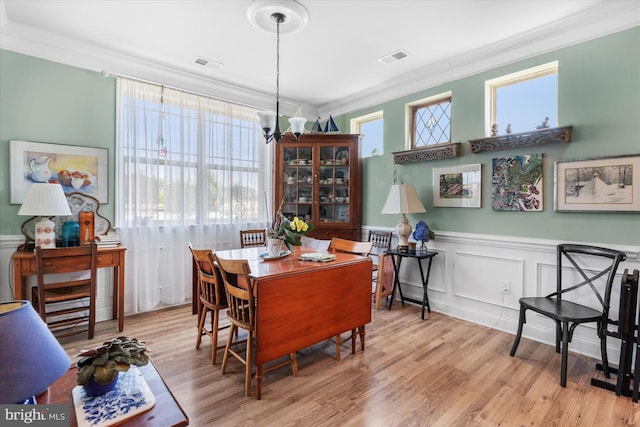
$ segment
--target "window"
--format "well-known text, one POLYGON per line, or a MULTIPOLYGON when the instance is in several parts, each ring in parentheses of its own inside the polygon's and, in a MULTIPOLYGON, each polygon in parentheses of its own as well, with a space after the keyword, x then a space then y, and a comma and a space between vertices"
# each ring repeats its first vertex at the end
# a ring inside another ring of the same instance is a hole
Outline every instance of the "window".
POLYGON ((136 82, 122 83, 120 127, 124 133, 121 142, 123 173, 119 176, 123 184, 123 199, 121 225, 170 225, 225 224, 254 222, 266 219, 264 201, 265 184, 270 182, 261 170, 268 169, 265 159, 265 146, 255 109, 167 88, 136 82), (125 90, 130 86, 138 86, 138 90, 125 90))
POLYGON ((410 137, 407 144, 407 148, 411 149, 422 148, 431 145, 451 142, 451 91, 407 104, 406 109, 409 118, 410 116, 408 134, 410 137))
POLYGON ((485 92, 487 117, 486 122, 486 135, 491 135, 492 125, 497 124, 497 135, 530 131, 540 127, 558 127, 557 106, 558 61, 542 65, 524 70, 494 79, 485 82, 485 92))
POLYGON ((273 145, 266 146, 255 109, 148 83, 119 78, 117 82, 116 189, 116 224, 122 241, 127 247, 127 257, 134 260, 127 268, 127 313, 134 313, 187 302, 191 296, 191 261, 188 246, 221 250, 239 247, 239 230, 245 228, 265 228, 268 220, 266 203, 271 200, 272 169, 271 165, 273 145))
POLYGON ((381 155, 383 154, 383 111, 379 111, 352 119, 351 118, 350 125, 351 133, 356 133, 362 135, 361 146, 361 155, 363 158, 381 155))

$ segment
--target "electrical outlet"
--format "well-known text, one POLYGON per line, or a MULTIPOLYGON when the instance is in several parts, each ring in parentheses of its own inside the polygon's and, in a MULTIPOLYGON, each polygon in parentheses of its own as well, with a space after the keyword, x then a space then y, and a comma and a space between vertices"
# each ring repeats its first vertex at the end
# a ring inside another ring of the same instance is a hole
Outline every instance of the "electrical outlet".
POLYGON ((509 295, 511 294, 511 282, 507 281, 502 281, 501 284, 502 294, 509 295))

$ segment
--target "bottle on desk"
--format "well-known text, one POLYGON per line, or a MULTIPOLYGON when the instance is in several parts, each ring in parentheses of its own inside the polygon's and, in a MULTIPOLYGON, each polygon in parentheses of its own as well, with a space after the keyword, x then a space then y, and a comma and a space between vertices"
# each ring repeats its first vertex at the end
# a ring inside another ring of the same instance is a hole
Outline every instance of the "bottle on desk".
POLYGON ((90 211, 83 211, 79 213, 79 227, 80 243, 81 245, 90 244, 94 243, 94 213, 90 211))

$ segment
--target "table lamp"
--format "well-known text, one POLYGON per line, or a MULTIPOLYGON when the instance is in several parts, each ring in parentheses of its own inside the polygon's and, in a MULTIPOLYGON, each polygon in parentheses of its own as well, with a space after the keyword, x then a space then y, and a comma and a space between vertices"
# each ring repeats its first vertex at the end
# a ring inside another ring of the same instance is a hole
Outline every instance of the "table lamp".
POLYGON ((17 215, 32 216, 42 216, 41 220, 35 224, 35 245, 47 249, 56 247, 55 236, 55 223, 48 217, 55 216, 67 216, 71 214, 68 202, 61 185, 60 184, 40 183, 33 183, 17 215))
POLYGON ((396 227, 396 231, 398 235, 398 250, 408 250, 408 237, 410 236, 412 229, 405 214, 408 213, 418 213, 427 212, 420 200, 413 185, 394 184, 391 188, 381 213, 384 214, 402 214, 400 222, 396 227))
POLYGON ((0 362, 0 404, 11 404, 22 403, 31 398, 41 394, 70 368, 71 360, 47 326, 32 306, 29 301, 12 301, 0 303, 0 362))

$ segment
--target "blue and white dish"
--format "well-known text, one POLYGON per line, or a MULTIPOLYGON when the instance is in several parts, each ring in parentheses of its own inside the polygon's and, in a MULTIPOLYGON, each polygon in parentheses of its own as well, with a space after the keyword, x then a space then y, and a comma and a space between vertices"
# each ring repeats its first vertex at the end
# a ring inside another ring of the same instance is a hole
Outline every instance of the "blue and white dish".
POLYGON ((282 250, 279 255, 275 256, 271 255, 270 254, 266 252, 259 255, 260 258, 266 261, 269 260, 273 260, 282 258, 289 255, 291 252, 288 250, 282 250))
POLYGON ((104 395, 93 397, 88 397, 82 386, 75 386, 72 392, 78 427, 98 427, 115 425, 133 416, 151 409, 156 404, 156 399, 138 368, 132 365, 128 371, 120 373, 115 387, 104 395))

